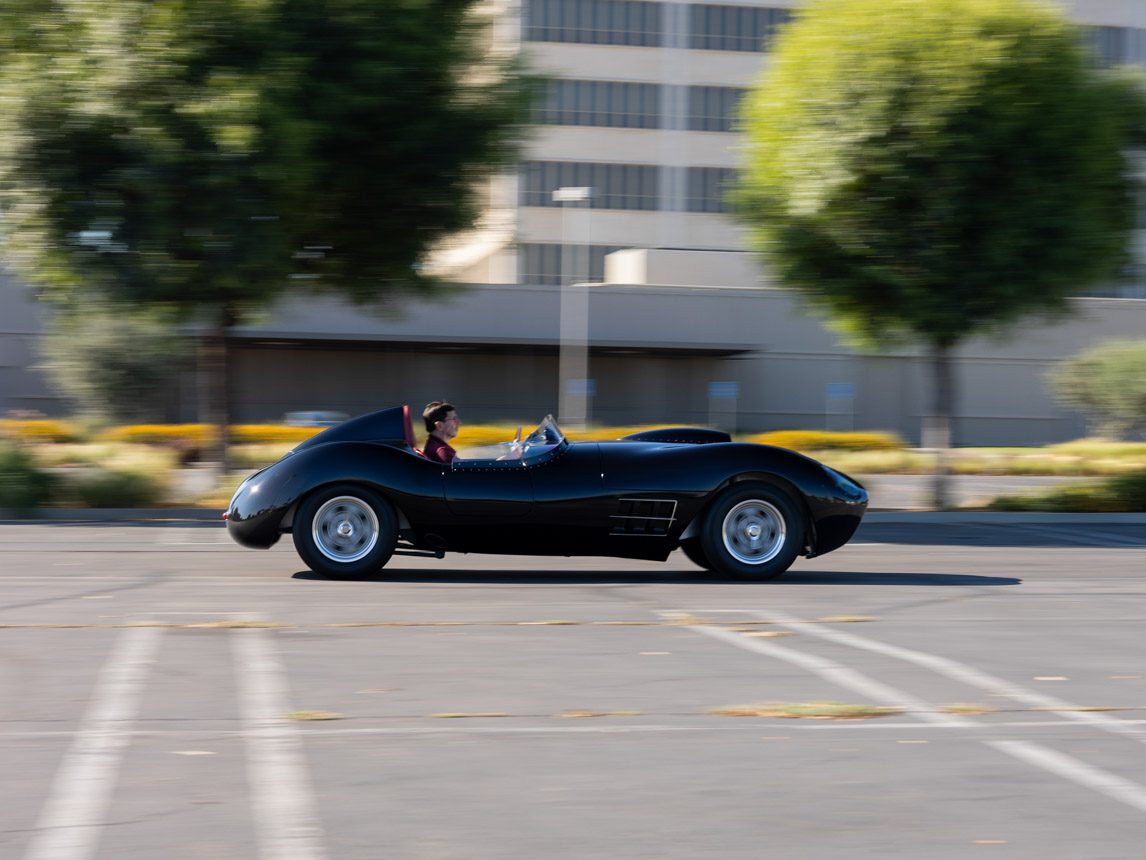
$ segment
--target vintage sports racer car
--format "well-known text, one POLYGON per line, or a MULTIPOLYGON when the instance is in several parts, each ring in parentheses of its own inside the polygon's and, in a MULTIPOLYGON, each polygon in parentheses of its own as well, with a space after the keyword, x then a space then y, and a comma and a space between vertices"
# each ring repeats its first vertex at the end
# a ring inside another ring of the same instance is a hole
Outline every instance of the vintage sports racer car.
POLYGON ((237 490, 224 516, 231 536, 244 547, 268 548, 289 531, 304 563, 331 578, 354 579, 377 573, 394 554, 443 556, 445 552, 621 557, 664 561, 678 546, 699 566, 735 578, 766 580, 781 575, 800 554, 811 557, 839 548, 852 537, 866 509, 869 494, 855 480, 795 452, 770 446, 732 442, 729 434, 704 428, 669 428, 638 433, 613 442, 569 442, 550 416, 525 438, 468 453, 448 465, 426 459, 417 448, 408 405, 370 413, 336 425, 302 443, 276 463, 251 476, 237 490))

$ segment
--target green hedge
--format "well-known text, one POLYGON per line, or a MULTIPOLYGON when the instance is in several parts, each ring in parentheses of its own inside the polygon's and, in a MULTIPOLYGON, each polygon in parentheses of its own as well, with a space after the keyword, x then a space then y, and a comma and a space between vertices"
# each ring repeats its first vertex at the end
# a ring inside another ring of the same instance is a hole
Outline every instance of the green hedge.
POLYGON ((69 488, 83 506, 95 508, 124 508, 157 506, 164 501, 167 489, 164 482, 156 477, 138 472, 100 467, 86 471, 74 479, 69 488))
POLYGON ((52 497, 55 483, 50 474, 38 468, 32 456, 21 448, 10 445, 2 445, 0 449, 0 509, 22 514, 26 514, 50 501, 52 497))
POLYGON ((1056 487, 1040 493, 998 497, 987 506, 991 511, 1022 511, 1064 513, 1082 512, 1103 513, 1126 512, 1146 512, 1146 470, 1113 477, 1097 483, 1056 487))

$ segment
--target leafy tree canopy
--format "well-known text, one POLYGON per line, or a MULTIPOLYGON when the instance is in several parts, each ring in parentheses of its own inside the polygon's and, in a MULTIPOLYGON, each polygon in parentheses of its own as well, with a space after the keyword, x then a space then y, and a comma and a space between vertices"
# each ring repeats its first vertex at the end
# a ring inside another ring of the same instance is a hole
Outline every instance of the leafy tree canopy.
POLYGON ((10 258, 58 297, 90 288, 131 302, 171 304, 183 310, 221 309, 224 327, 274 298, 292 279, 365 301, 427 286, 418 269, 428 249, 449 233, 471 225, 479 211, 475 183, 511 157, 530 84, 512 65, 486 62, 472 0, 7 0, 0 8, 0 197, 10 258))
POLYGON ((170 321, 155 312, 107 312, 87 302, 81 307, 69 309, 55 315, 39 346, 43 366, 57 387, 73 399, 86 414, 124 422, 163 421, 174 403, 179 374, 184 369, 189 352, 186 340, 175 333, 170 321))
POLYGON ((1136 429, 1146 428, 1146 340, 1133 341, 1112 341, 1085 351, 1058 364, 1049 375, 1052 388, 1061 401, 1084 412, 1097 427, 1099 433, 1117 439, 1136 429))
POLYGON ((976 331, 1004 326, 1031 312, 1061 312, 1067 298, 1120 271, 1136 215, 1134 168, 1126 149, 1141 137, 1144 114, 1142 92, 1127 76, 1099 71, 1083 47, 1079 29, 1048 5, 1028 0, 812 0, 780 35, 764 78, 746 100, 744 120, 749 152, 738 201, 755 239, 784 284, 802 290, 859 343, 884 344, 900 339, 919 340, 944 351, 976 331))

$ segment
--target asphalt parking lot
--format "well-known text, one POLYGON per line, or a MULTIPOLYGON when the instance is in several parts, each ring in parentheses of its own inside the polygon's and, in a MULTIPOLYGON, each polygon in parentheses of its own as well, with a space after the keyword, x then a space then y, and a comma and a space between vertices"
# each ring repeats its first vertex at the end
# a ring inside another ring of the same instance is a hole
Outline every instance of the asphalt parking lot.
POLYGON ((842 551, 798 563, 777 583, 713 582, 678 554, 667 563, 467 556, 398 559, 370 582, 329 582, 303 570, 288 541, 267 552, 241 550, 214 523, 0 524, 0 758, 0 856, 33 858, 128 857, 324 858, 727 857, 1140 858, 1146 841, 1146 527, 1134 522, 1067 523, 1036 519, 1023 523, 872 522, 842 551), (861 708, 860 719, 819 719, 841 705, 861 708), (776 716, 797 704, 809 717, 776 716))

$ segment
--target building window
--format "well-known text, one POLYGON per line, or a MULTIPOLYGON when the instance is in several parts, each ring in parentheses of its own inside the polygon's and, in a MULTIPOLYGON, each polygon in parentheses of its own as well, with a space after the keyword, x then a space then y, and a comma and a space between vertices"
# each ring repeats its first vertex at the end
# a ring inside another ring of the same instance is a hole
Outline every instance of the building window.
POLYGON ((656 47, 663 43, 663 4, 638 0, 525 0, 523 7, 523 37, 529 41, 656 47))
POLYGON ((1101 26, 1085 27, 1086 40, 1095 55, 1098 65, 1104 67, 1133 64, 1146 64, 1146 29, 1123 27, 1101 26))
POLYGON ((537 110, 537 123, 548 124, 638 128, 652 129, 660 126, 660 86, 653 84, 601 81, 557 79, 548 81, 544 98, 537 110))
POLYGON ((731 210, 725 198, 735 177, 735 170, 724 168, 690 167, 687 171, 684 210, 689 212, 712 213, 725 213, 731 210))
POLYGON ((687 119, 687 129, 694 131, 730 132, 734 130, 739 101, 747 91, 739 88, 703 86, 692 86, 688 88, 687 119))
POLYGON ((689 47, 695 49, 730 51, 759 52, 768 50, 768 43, 778 27, 791 19, 791 13, 789 9, 766 8, 745 6, 694 4, 690 8, 689 47))
POLYGON ((656 210, 658 201, 658 168, 654 165, 613 164, 592 162, 536 161, 522 164, 521 206, 559 207, 563 204, 553 201, 552 194, 557 188, 586 186, 594 188, 592 209, 656 210))
MULTIPOLYGON (((666 4, 641 0, 524 0, 522 19, 523 36, 526 41, 653 47, 666 45, 666 4)), ((687 8, 688 33, 687 48, 710 50, 756 52, 768 50, 768 43, 779 27, 791 19, 791 11, 787 9, 732 5, 690 4, 687 8)))
MULTIPOLYGON (((556 243, 523 243, 519 245, 518 282, 524 284, 559 286, 562 282, 562 258, 564 246, 556 243)), ((602 282, 604 278, 604 259, 606 255, 627 246, 589 245, 588 280, 592 282, 602 282)), ((577 281, 585 280, 585 244, 569 246, 571 258, 569 276, 577 281)))

